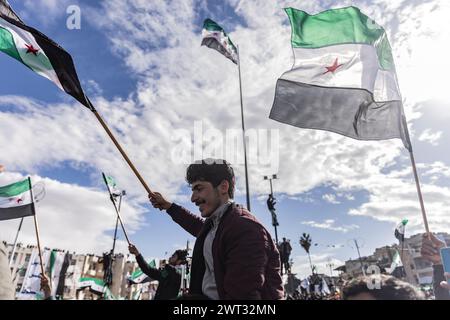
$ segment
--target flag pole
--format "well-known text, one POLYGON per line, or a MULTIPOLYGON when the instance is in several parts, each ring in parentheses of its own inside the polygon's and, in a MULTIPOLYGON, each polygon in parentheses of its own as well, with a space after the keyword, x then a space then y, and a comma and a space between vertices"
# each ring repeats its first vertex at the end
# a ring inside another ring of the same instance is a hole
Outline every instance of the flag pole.
POLYGON ((406 118, 403 114, 402 120, 405 128, 406 140, 409 145, 408 149, 412 166, 414 176, 419 200, 421 208, 422 215, 425 228, 429 238, 431 241, 431 237, 426 213, 423 199, 420 184, 416 166, 413 150, 412 145, 410 138, 409 131, 406 120, 406 118))
POLYGON ((413 152, 411 146, 411 150, 409 150, 410 157, 412 165, 415 181, 418 195, 421 208, 422 215, 425 227, 427 234, 429 234, 430 233, 429 228, 427 217, 424 205, 419 179, 418 175, 415 161, 413 152))
POLYGON ((30 192, 32 204, 32 209, 34 221, 36 235, 37 239, 37 243, 39 256, 40 261, 41 273, 43 275, 45 275, 45 271, 43 265, 42 253, 41 250, 39 233, 38 222, 37 220, 35 207, 34 202, 33 193, 32 188, 31 179, 32 178, 28 177, 29 186, 30 188, 30 192))
POLYGON ((16 234, 14 244, 12 253, 10 259, 9 264, 11 268, 12 266, 13 260, 16 249, 18 238, 23 222, 24 218, 22 217, 16 234))
MULTIPOLYGON (((112 252, 113 255, 114 253, 116 240, 117 238, 117 234, 119 219, 117 216, 116 221, 114 236, 112 252)), ((121 206, 122 196, 122 192, 120 195, 119 201, 118 212, 120 212, 121 206)))
POLYGON ((130 244, 130 242, 126 231, 122 220, 116 204, 108 184, 107 181, 106 176, 102 171, 102 174, 110 196, 110 200, 111 200, 115 209, 117 216, 118 219, 120 223, 128 244, 130 244))
POLYGON ((242 85, 241 74, 240 53, 239 46, 237 46, 238 65, 239 79, 240 96, 241 114, 243 137, 244 157, 245 171, 246 193, 247 209, 251 212, 250 199, 249 184, 248 179, 248 175, 247 154, 246 144, 245 133, 245 128, 244 115, 243 106, 242 85))
POLYGON ((142 177, 125 152, 116 139, 107 125, 94 107, 91 104, 91 110, 94 114, 99 122, 113 142, 129 166, 143 186, 148 193, 148 194, 152 194, 151 190, 148 186, 145 181, 142 177))

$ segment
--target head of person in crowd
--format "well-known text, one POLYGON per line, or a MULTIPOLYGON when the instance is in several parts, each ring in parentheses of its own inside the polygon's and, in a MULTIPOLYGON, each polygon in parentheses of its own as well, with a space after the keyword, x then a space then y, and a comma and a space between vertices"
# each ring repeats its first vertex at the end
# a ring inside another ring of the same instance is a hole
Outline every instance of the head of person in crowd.
POLYGON ((380 275, 361 276, 347 282, 342 291, 342 298, 345 300, 424 300, 424 294, 410 284, 392 276, 380 274, 380 275))
POLYGON ((188 254, 187 250, 183 250, 179 249, 181 250, 176 250, 169 259, 168 262, 170 265, 175 266, 186 264, 187 260, 187 256, 188 254))
POLYGON ((234 198, 235 182, 235 177, 233 169, 227 161, 219 159, 206 159, 192 164, 187 168, 186 179, 190 185, 192 190, 191 201, 198 206, 202 217, 206 218, 210 216, 218 207, 234 198))

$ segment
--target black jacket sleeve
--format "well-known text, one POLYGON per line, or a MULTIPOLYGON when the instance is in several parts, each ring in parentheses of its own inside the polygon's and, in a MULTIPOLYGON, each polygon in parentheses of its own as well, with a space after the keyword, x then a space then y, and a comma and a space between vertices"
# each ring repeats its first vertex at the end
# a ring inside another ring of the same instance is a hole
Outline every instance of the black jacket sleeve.
POLYGON ((149 267, 142 255, 138 254, 140 255, 136 256, 136 260, 142 272, 149 276, 151 278, 155 280, 161 281, 162 278, 161 271, 157 269, 149 267))

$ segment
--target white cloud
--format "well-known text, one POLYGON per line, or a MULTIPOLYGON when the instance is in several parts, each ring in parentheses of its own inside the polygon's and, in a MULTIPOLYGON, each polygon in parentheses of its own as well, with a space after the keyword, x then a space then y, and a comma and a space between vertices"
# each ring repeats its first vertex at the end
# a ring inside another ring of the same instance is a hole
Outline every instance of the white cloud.
POLYGON ((425 129, 418 138, 419 141, 424 141, 429 143, 434 146, 438 146, 439 145, 439 141, 441 137, 443 132, 441 131, 436 132, 432 132, 431 129, 425 129))
MULTIPOLYGON (((69 16, 66 13, 67 7, 70 5, 75 5, 79 2, 76 0, 23 0, 22 4, 24 8, 21 12, 17 12, 21 19, 28 23, 33 19, 38 19, 40 23, 47 27, 49 25, 55 22, 56 19, 65 16, 69 16)), ((14 1, 9 2, 14 9, 16 7, 14 1)))
MULTIPOLYGON (((344 264, 344 262, 339 259, 337 259, 330 254, 323 253, 325 254, 311 254, 311 261, 314 267, 315 266, 318 273, 330 275, 332 272, 333 276, 337 276, 339 272, 332 270, 344 264), (329 264, 333 265, 331 267, 332 271, 331 272, 329 264)), ((293 262, 292 273, 295 273, 297 278, 303 279, 311 275, 311 269, 308 257, 306 253, 293 257, 293 262)))
POLYGON ((311 227, 323 229, 335 231, 346 233, 349 231, 354 230, 359 228, 359 226, 354 224, 350 225, 347 225, 337 226, 334 219, 327 219, 322 222, 310 221, 306 221, 300 222, 304 225, 311 226, 311 227))
POLYGON ((332 194, 324 194, 322 197, 324 200, 330 203, 334 204, 338 204, 341 202, 336 199, 336 195, 332 194))

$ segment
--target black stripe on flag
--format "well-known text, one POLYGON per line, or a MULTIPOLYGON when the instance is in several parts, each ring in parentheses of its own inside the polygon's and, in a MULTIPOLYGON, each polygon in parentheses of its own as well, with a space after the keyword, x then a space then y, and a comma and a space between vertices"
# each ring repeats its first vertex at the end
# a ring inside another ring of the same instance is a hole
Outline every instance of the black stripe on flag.
POLYGON ((34 211, 33 204, 28 204, 28 205, 6 208, 0 208, 0 221, 16 219, 28 216, 32 216, 34 215, 34 211))

